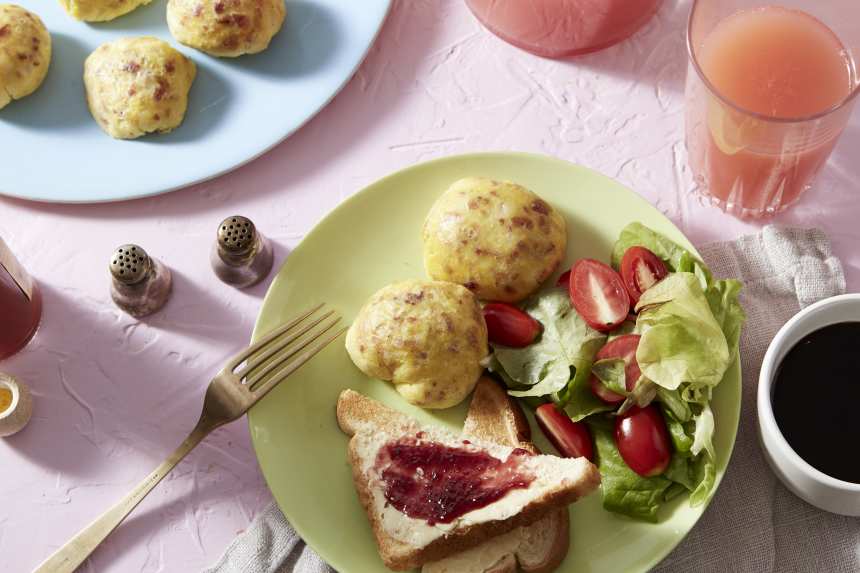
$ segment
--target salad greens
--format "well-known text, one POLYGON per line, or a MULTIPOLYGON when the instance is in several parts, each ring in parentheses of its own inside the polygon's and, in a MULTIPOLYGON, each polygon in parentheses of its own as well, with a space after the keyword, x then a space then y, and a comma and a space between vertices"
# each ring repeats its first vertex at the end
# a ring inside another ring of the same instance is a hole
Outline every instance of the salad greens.
POLYGON ((677 455, 672 457, 689 457, 693 441, 692 433, 695 427, 691 427, 689 422, 686 424, 677 418, 670 409, 663 404, 662 410, 673 445, 674 451, 677 455))
POLYGON ((661 387, 657 387, 657 395, 658 399, 663 405, 667 409, 672 413, 675 418, 681 422, 686 422, 691 418, 692 414, 689 404, 681 398, 680 394, 677 390, 671 391, 661 387))
POLYGON ((540 396, 554 396, 556 400, 568 402, 575 397, 578 410, 570 413, 577 420, 597 411, 604 411, 610 409, 591 393, 588 383, 593 357, 606 341, 605 335, 589 327, 571 306, 566 292, 554 289, 528 301, 522 309, 543 324, 543 333, 538 341, 525 348, 496 347, 494 354, 494 363, 490 366, 493 371, 497 364, 505 374, 504 378, 512 388, 509 393, 517 397, 540 396))
POLYGON ((714 386, 719 383, 730 363, 730 355, 725 335, 713 315, 697 279, 693 274, 680 272, 671 274, 643 293, 636 307, 639 314, 636 326, 641 337, 636 356, 642 374, 658 385, 668 390, 677 390, 684 382, 694 386, 714 386))
POLYGON ((731 279, 714 280, 708 268, 691 253, 670 240, 640 223, 634 222, 623 229, 618 240, 614 246, 611 258, 613 267, 618 268, 620 261, 627 249, 633 246, 641 246, 650 250, 666 263, 669 270, 674 273, 683 272, 695 275, 705 295, 714 318, 722 329, 733 359, 738 349, 741 327, 746 317, 744 312, 738 301, 738 295, 742 286, 739 280, 731 279))
POLYGON ((636 307, 636 322, 628 321, 607 336, 589 327, 572 307, 566 290, 555 288, 536 294, 522 309, 541 322, 545 330, 537 342, 524 348, 495 347, 490 367, 508 383, 510 395, 554 401, 575 421, 585 420, 592 434, 601 475, 604 507, 608 510, 646 521, 656 521, 660 504, 686 491, 692 506, 703 504, 711 495, 716 477, 716 457, 713 445, 714 416, 710 406, 711 393, 737 356, 741 328, 746 316, 737 299, 742 285, 736 280, 715 280, 707 267, 690 252, 640 223, 632 223, 622 231, 610 257, 616 269, 626 249, 637 245, 649 249, 664 262, 671 274, 643 293, 636 307), (609 390, 626 398, 618 412, 623 412, 634 404, 644 407, 653 400, 659 404, 672 444, 673 454, 668 467, 661 476, 643 478, 629 468, 621 456, 614 441, 612 407, 593 394, 589 381, 594 374, 609 390), (632 392, 626 389, 624 360, 618 359, 593 360, 606 341, 630 332, 641 335, 636 356, 642 375, 632 392))

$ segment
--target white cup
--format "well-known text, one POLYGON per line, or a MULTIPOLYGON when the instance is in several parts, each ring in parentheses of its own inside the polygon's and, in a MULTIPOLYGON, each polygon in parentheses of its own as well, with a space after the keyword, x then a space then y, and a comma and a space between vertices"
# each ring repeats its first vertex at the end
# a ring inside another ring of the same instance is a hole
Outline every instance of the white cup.
POLYGON ((789 351, 805 336, 828 325, 845 322, 860 322, 860 294, 846 294, 819 301, 796 314, 781 328, 771 342, 763 360, 759 381, 757 400, 759 431, 765 457, 776 475, 795 494, 816 507, 834 513, 851 516, 860 516, 860 484, 839 480, 816 469, 800 457, 786 441, 775 420, 772 403, 773 387, 778 367, 789 351))

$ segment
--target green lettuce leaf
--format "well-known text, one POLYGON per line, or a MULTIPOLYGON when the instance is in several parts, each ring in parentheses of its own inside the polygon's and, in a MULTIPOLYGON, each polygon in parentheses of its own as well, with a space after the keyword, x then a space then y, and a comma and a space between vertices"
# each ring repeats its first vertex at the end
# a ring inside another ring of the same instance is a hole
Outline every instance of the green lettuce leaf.
POLYGON ((664 500, 668 502, 678 496, 688 492, 689 490, 683 485, 677 482, 673 482, 664 494, 664 500))
POLYGON ((679 392, 682 399, 690 405, 696 404, 700 406, 709 402, 712 396, 713 387, 688 384, 685 384, 680 387, 679 392))
POLYGON ((715 386, 721 381, 729 364, 730 354, 724 333, 715 319, 699 282, 693 273, 679 273, 671 274, 643 293, 636 307, 639 312, 637 327, 642 337, 638 346, 636 356, 642 374, 656 384, 670 390, 676 390, 684 381, 694 386, 715 386))
POLYGON ((689 434, 683 423, 675 416, 671 410, 664 405, 661 409, 674 447, 675 457, 689 457, 691 448, 693 443, 693 439, 689 434))
POLYGON ((674 483, 666 492, 663 498, 667 501, 684 491, 690 492, 690 505, 695 508, 705 502, 712 493, 716 475, 715 467, 712 457, 706 452, 694 458, 690 458, 674 455, 668 467, 662 476, 674 483), (679 492, 677 485, 681 488, 679 492))
MULTIPOLYGON (((700 425, 693 421, 682 424, 664 404, 662 409, 673 444, 674 453, 669 466, 663 476, 677 484, 682 484, 684 488, 691 492, 690 504, 694 507, 706 501, 711 494, 715 483, 716 471, 714 459, 713 447, 701 448, 697 455, 693 450, 696 431, 700 431, 700 425)), ((710 429, 713 430, 713 418, 710 416, 711 424, 710 429)), ((709 417, 710 408, 706 405, 703 412, 707 409, 709 417)), ((665 499, 669 499, 670 491, 665 499)), ((707 442, 710 444, 710 435, 707 442)))
POLYGON ((709 403, 704 403, 702 410, 698 415, 694 416, 695 427, 694 436, 694 440, 690 450, 693 455, 697 455, 704 450, 713 458, 715 455, 712 439, 714 431, 714 419, 709 403))
POLYGON ((622 396, 627 396, 628 392, 626 388, 625 363, 623 359, 611 358, 596 361, 592 366, 592 373, 610 390, 622 396))
POLYGON ((509 391, 511 395, 519 397, 554 395, 566 389, 570 395, 581 386, 582 378, 587 383, 591 365, 595 355, 605 342, 605 335, 589 327, 571 306, 567 292, 560 289, 551 289, 541 293, 527 302, 523 310, 543 324, 542 337, 535 343, 524 348, 494 347, 495 360, 504 372, 509 381, 526 388, 509 391), (569 383, 580 379, 573 389, 567 389, 569 383))
POLYGON ((665 387, 657 386, 657 399, 673 414, 675 418, 681 422, 687 422, 692 416, 692 412, 688 403, 681 396, 679 390, 667 390, 665 387))
POLYGON ((692 492, 696 487, 694 472, 691 466, 690 459, 676 454, 672 456, 670 463, 663 475, 663 477, 683 486, 688 491, 692 492))
POLYGON ((506 373, 503 367, 494 353, 491 353, 482 364, 490 371, 498 375, 506 385, 509 388, 521 387, 526 388, 520 385, 506 373))
POLYGON ((746 319, 746 315, 739 301, 739 294, 742 286, 739 281, 732 279, 714 281, 707 289, 705 294, 714 317, 724 333, 731 356, 729 360, 733 361, 738 352, 741 328, 746 319))
POLYGON ((588 424, 594 439, 597 455, 597 463, 601 476, 601 485, 604 509, 649 522, 657 522, 657 512, 668 488, 672 485, 672 481, 664 477, 643 478, 631 470, 622 459, 613 439, 612 421, 602 416, 588 418, 588 424))
POLYGON ((694 460, 693 467, 694 478, 697 485, 690 496, 690 506, 696 507, 707 501, 713 491, 716 477, 716 468, 713 456, 707 452, 703 452, 694 460))
POLYGON ((579 368, 573 378, 566 387, 555 396, 555 401, 562 406, 570 418, 575 422, 579 421, 595 413, 610 411, 613 407, 605 403, 595 396, 589 382, 591 369, 579 368))

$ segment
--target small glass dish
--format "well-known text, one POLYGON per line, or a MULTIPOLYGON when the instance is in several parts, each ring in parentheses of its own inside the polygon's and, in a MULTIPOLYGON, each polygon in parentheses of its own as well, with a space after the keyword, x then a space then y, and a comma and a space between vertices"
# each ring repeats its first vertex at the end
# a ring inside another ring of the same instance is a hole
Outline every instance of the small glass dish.
POLYGON ((0 389, 11 392, 11 403, 2 411, 0 411, 0 437, 8 437, 22 430, 28 423, 32 415, 32 400, 28 388, 15 377, 4 373, 0 373, 0 389))

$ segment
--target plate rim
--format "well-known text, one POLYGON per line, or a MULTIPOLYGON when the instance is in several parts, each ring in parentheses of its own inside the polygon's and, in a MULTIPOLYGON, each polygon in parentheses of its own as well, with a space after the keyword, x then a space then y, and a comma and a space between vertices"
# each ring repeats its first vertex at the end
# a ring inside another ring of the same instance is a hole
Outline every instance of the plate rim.
POLYGON ((280 137, 265 144, 246 158, 232 163, 211 174, 201 177, 192 176, 166 188, 114 197, 102 197, 87 199, 74 199, 52 198, 41 195, 36 196, 10 191, 0 186, 0 196, 31 202, 37 204, 60 205, 95 205, 124 202, 153 197, 181 190, 189 187, 207 182, 232 172, 258 159, 285 141, 303 127, 325 109, 353 78, 376 42, 392 11, 394 0, 377 0, 386 3, 385 9, 377 25, 374 33, 353 66, 327 98, 323 100, 301 121, 288 130, 280 137))
MULTIPOLYGON (((436 164, 452 161, 467 161, 472 159, 505 158, 515 157, 521 159, 556 162, 566 166, 585 170, 602 178, 607 179, 621 187, 635 200, 665 219, 685 238, 695 255, 701 260, 701 255, 698 250, 675 223, 648 201, 629 187, 613 178, 589 167, 550 155, 519 151, 488 151, 449 155, 417 163, 394 171, 369 183, 337 204, 314 224, 297 245, 291 250, 290 255, 302 248, 308 239, 320 232, 320 228, 325 221, 339 212, 346 209, 363 194, 373 191, 369 190, 395 177, 401 177, 412 171, 429 168, 436 164)), ((641 571, 648 571, 663 561, 687 536, 695 528, 716 495, 725 475, 728 471, 734 451, 742 411, 743 389, 743 374, 739 351, 729 369, 737 368, 738 376, 738 398, 736 412, 737 421, 730 429, 730 443, 728 449, 725 468, 716 475, 714 487, 710 496, 701 506, 701 512, 694 517, 688 529, 679 537, 673 540, 664 550, 660 551, 642 567, 641 571)), ((307 541, 304 528, 294 523, 279 502, 269 481, 258 447, 258 442, 252 424, 253 408, 247 415, 247 423, 254 453, 268 490, 279 509, 302 540, 315 551, 328 563, 316 545, 312 542, 307 541)), ((255 322, 251 337, 252 342, 258 340, 263 334, 260 329, 263 316, 273 297, 277 279, 289 260, 289 255, 275 273, 263 299, 255 322)))

